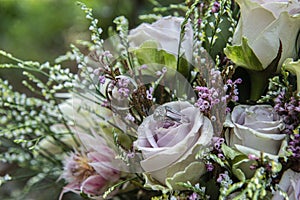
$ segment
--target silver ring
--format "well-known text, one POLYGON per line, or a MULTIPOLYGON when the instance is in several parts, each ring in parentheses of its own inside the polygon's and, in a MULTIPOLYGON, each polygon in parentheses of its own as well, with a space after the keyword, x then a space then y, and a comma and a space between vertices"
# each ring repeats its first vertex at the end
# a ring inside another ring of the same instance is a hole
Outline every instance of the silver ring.
POLYGON ((168 106, 160 106, 154 110, 153 119, 156 121, 167 121, 184 122, 188 122, 188 121, 184 115, 183 115, 179 112, 172 108, 168 106))

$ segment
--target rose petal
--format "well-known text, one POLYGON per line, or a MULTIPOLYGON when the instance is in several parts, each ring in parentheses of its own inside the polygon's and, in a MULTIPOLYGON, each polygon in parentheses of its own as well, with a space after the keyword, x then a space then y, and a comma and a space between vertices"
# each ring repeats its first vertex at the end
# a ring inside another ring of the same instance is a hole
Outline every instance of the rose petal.
MULTIPOLYGON (((186 151, 192 147, 195 143, 199 136, 198 137, 196 136, 197 132, 193 132, 195 133, 191 133, 183 140, 179 141, 177 145, 176 145, 172 148, 164 148, 164 151, 160 151, 160 153, 147 158, 140 162, 143 168, 146 172, 156 171, 160 169, 164 168, 170 165, 179 159, 186 151)), ((198 129, 200 129, 201 125, 202 124, 199 124, 198 129)), ((146 149, 141 149, 143 153, 144 154, 143 150, 145 151, 146 149)))
POLYGON ((286 136, 285 134, 265 134, 261 133, 249 128, 238 125, 234 128, 234 132, 240 137, 240 143, 238 143, 254 149, 258 150, 272 154, 277 155, 278 152, 282 142, 286 136))
POLYGON ((185 116, 188 116, 188 118, 190 122, 181 124, 181 125, 175 128, 172 128, 171 126, 170 130, 166 129, 163 134, 164 136, 160 138, 158 142, 158 146, 160 146, 171 147, 175 145, 180 141, 184 139, 194 126, 194 120, 192 120, 197 118, 199 114, 198 112, 194 112, 194 108, 192 107, 186 107, 188 108, 184 108, 179 112, 185 116))
POLYGON ((256 2, 252 2, 251 0, 236 0, 240 7, 241 15, 236 31, 233 38, 233 44, 240 44, 243 36, 247 38, 249 45, 259 59, 265 69, 273 61, 278 53, 280 40, 282 43, 282 51, 281 58, 278 65, 281 66, 284 60, 289 57, 294 58, 298 55, 296 55, 295 43, 299 28, 300 20, 300 15, 296 15, 291 16, 288 12, 294 14, 299 11, 299 2, 296 1, 285 3, 286 7, 284 9, 283 3, 278 3, 268 2, 270 3, 261 5, 256 2))
MULTIPOLYGON (((290 169, 286 170, 288 171, 285 171, 280 181, 279 186, 283 191, 287 192, 287 196, 288 195, 290 200, 295 200, 299 199, 300 187, 300 173, 295 172, 290 169), (297 186, 296 184, 297 182, 297 186)), ((276 192, 273 197, 272 200, 281 200, 285 199, 280 195, 279 192, 276 192)))
POLYGON ((101 174, 103 178, 104 178, 108 181, 115 181, 119 179, 120 174, 118 170, 116 170, 117 166, 112 166, 112 163, 108 162, 97 162, 95 163, 89 163, 95 170, 98 174, 101 174))
POLYGON ((280 134, 280 132, 284 129, 285 125, 281 122, 283 121, 267 122, 262 121, 260 122, 256 122, 244 124, 244 126, 255 130, 258 132, 269 134, 280 134))
POLYGON ((184 171, 185 167, 190 163, 195 161, 195 155, 201 147, 207 147, 211 142, 213 135, 213 128, 209 119, 203 116, 203 114, 196 108, 187 102, 172 102, 162 105, 164 106, 168 106, 172 109, 182 114, 186 121, 184 121, 180 124, 166 128, 158 128, 160 122, 156 121, 150 116, 146 118, 147 120, 142 123, 138 130, 138 140, 133 144, 142 152, 144 160, 141 161, 141 165, 143 169, 162 184, 166 184, 165 180, 167 177, 172 176, 177 172, 184 171), (157 147, 150 145, 149 138, 154 142, 157 138, 157 147), (147 140, 145 143, 145 137, 148 137, 147 140), (140 146, 145 144, 147 146, 140 146), (149 133, 149 136, 145 135, 149 133))
POLYGON ((158 146, 161 147, 171 147, 177 144, 179 140, 180 141, 183 140, 189 132, 190 130, 190 124, 183 124, 179 126, 170 130, 164 130, 160 131, 163 132, 163 136, 159 138, 159 139, 157 142, 158 146))
POLYGON ((232 112, 231 117, 232 122, 242 125, 245 123, 245 118, 246 112, 245 114, 245 109, 249 107, 244 105, 240 105, 235 107, 234 108, 232 112))
MULTIPOLYGON (((197 123, 195 123, 193 128, 186 137, 182 140, 178 141, 178 142, 174 147, 170 148, 162 147, 154 149, 149 149, 141 147, 137 147, 142 150, 143 154, 146 153, 147 155, 147 150, 154 151, 154 152, 158 150, 160 154, 154 154, 154 155, 150 157, 143 157, 147 158, 141 162, 142 166, 145 170, 146 171, 157 171, 157 170, 165 167, 176 161, 180 157, 196 142, 199 136, 197 137, 196 137, 200 128, 202 124, 203 119, 201 120, 197 120, 197 123), (152 164, 150 165, 152 166, 147 166, 148 163, 152 164), (161 161, 163 161, 163 165, 161 161), (160 150, 163 149, 163 151, 160 150)), ((201 114, 197 109, 198 117, 197 119, 202 119, 201 114)))
POLYGON ((273 15, 277 18, 279 17, 281 13, 286 11, 287 12, 292 15, 297 13, 297 10, 299 14, 300 4, 298 0, 279 0, 275 1, 273 0, 272 2, 264 1, 262 5, 262 6, 268 10, 272 11, 273 15))

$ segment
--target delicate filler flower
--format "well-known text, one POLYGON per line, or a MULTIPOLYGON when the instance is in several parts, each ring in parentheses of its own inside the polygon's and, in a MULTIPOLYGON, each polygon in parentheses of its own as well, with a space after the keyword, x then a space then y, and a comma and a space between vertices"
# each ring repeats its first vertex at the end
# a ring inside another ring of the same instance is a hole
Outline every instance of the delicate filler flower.
MULTIPOLYGON (((257 105, 253 106, 243 105, 239 105, 234 108, 229 119, 226 120, 225 125, 231 127, 232 130, 226 134, 226 141, 230 146, 234 146, 241 150, 241 146, 249 150, 254 149, 252 150, 260 151, 274 155, 277 155, 280 149, 282 142, 285 138, 286 134, 281 134, 281 132, 284 128, 284 124, 282 120, 279 116, 275 111, 272 106, 266 105, 257 105)), ((252 153, 257 156, 256 153, 252 153)))
POLYGON ((214 167, 212 163, 211 162, 207 162, 209 163, 206 163, 206 166, 205 164, 207 171, 211 172, 209 171, 213 171, 214 167))
POLYGON ((195 106, 199 108, 202 113, 208 114, 211 110, 214 105, 220 102, 218 91, 214 88, 210 88, 201 86, 197 86, 195 89, 198 93, 198 99, 196 103, 195 102, 195 106))
POLYGON ((226 94, 223 98, 222 96, 222 101, 226 102, 227 103, 231 101, 236 102, 239 100, 238 95, 239 94, 238 91, 237 86, 242 83, 242 79, 240 78, 239 78, 234 81, 230 79, 227 80, 225 85, 224 86, 225 92, 226 90, 226 94))
POLYGON ((99 78, 99 82, 100 84, 104 84, 106 80, 106 77, 104 75, 100 75, 99 78))
POLYGON ((150 87, 149 90, 146 91, 147 97, 147 99, 152 100, 153 99, 153 95, 154 89, 153 87, 150 87))
POLYGON ((113 57, 113 55, 108 51, 104 51, 104 52, 97 50, 95 50, 91 52, 87 58, 87 61, 88 65, 94 68, 95 68, 94 73, 96 75, 98 75, 106 70, 109 70, 110 61, 113 57))
POLYGON ((219 174, 219 177, 217 178, 217 182, 226 187, 227 187, 233 183, 233 182, 230 177, 228 173, 228 171, 224 171, 226 172, 219 174))
POLYGON ((105 142, 101 137, 96 135, 92 136, 87 134, 80 134, 80 138, 82 142, 85 147, 79 153, 78 151, 70 154, 66 159, 64 163, 64 169, 63 173, 60 178, 64 179, 68 184, 64 188, 61 194, 60 199, 61 199, 64 193, 71 191, 76 193, 80 193, 82 192, 88 195, 95 196, 99 196, 103 194, 111 183, 115 182, 120 178, 120 173, 112 163, 115 156, 112 150, 107 146, 105 142))
POLYGON ((213 137, 213 141, 212 139, 213 142, 214 152, 219 158, 224 159, 225 157, 222 151, 221 147, 224 142, 225 142, 224 138, 217 137, 213 137))
POLYGON ((129 86, 130 82, 130 80, 126 78, 119 78, 117 82, 118 92, 122 99, 123 98, 127 98, 129 96, 130 92, 129 86))
POLYGON ((197 86, 196 85, 195 90, 198 94, 198 99, 196 103, 195 102, 195 106, 199 108, 201 112, 202 112, 206 115, 209 115, 210 111, 212 110, 213 106, 219 103, 222 98, 220 95, 220 88, 215 88, 214 86, 218 81, 221 75, 220 71, 219 71, 215 69, 211 69, 210 73, 211 77, 210 84, 211 82, 211 87, 201 86, 197 86))
POLYGON ((189 196, 189 200, 197 200, 199 197, 200 196, 196 193, 194 192, 189 196))
POLYGON ((179 189, 175 182, 184 182, 189 181, 194 184, 206 171, 205 164, 199 161, 195 160, 195 154, 202 148, 208 147, 211 143, 211 140, 213 136, 213 129, 210 120, 201 113, 198 109, 187 102, 181 102, 179 101, 167 103, 157 108, 154 113, 145 119, 138 129, 138 138, 134 145, 142 152, 143 158, 141 165, 145 172, 163 185, 167 186, 171 189, 179 189))
POLYGON ((125 119, 130 121, 133 122, 135 121, 135 118, 129 113, 128 113, 125 118, 125 119))

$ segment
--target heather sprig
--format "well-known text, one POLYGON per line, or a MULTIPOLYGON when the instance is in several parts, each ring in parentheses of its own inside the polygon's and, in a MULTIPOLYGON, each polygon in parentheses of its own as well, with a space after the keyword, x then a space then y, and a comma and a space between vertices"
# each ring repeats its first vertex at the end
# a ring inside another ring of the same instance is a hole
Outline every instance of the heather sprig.
POLYGON ((291 152, 291 156, 297 159, 300 157, 300 150, 299 146, 300 142, 300 135, 298 129, 300 122, 300 101, 298 96, 293 96, 287 97, 289 96, 284 89, 281 92, 274 101, 275 105, 274 108, 278 114, 282 117, 283 121, 285 124, 285 128, 283 131, 283 133, 288 135, 289 138, 287 150, 291 152))
POLYGON ((218 93, 217 93, 216 89, 212 88, 208 89, 210 88, 204 87, 199 86, 194 89, 197 91, 199 97, 195 105, 195 106, 199 108, 201 112, 205 113, 207 116, 210 111, 213 105, 217 104, 219 101, 218 97, 218 93))
POLYGON ((299 125, 300 121, 299 119, 300 115, 300 102, 298 98, 293 96, 292 96, 289 98, 286 97, 287 95, 285 91, 282 91, 275 100, 274 99, 275 104, 274 108, 279 115, 283 117, 283 120, 286 126, 284 132, 284 133, 288 134, 292 134, 294 129, 299 125))
MULTIPOLYGON (((195 104, 196 107, 199 107, 200 111, 209 116, 210 116, 210 111, 212 110, 213 106, 221 102, 222 102, 227 105, 230 102, 237 102, 238 100, 238 91, 237 87, 239 83, 240 85, 242 81, 243 80, 239 78, 234 81, 230 80, 232 79, 228 79, 223 87, 224 88, 217 88, 213 86, 217 83, 218 83, 218 78, 220 78, 220 74, 221 74, 218 70, 212 69, 211 72, 211 76, 210 85, 213 87, 201 86, 196 86, 195 89, 198 95, 198 99, 196 103, 195 104)), ((227 107, 226 112, 228 112, 231 110, 227 107)))
POLYGON ((291 151, 293 159, 294 158, 296 159, 294 160, 299 160, 300 156, 300 134, 299 127, 300 129, 299 125, 293 132, 293 134, 290 134, 290 139, 289 143, 288 150, 291 151))

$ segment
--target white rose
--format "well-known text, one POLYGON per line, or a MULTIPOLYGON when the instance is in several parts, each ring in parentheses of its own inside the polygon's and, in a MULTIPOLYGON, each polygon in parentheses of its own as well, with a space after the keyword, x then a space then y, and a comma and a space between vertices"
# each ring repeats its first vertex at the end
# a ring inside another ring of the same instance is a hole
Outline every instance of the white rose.
POLYGON ((138 138, 134 145, 142 152, 143 158, 141 165, 145 172, 161 184, 171 189, 179 189, 176 183, 189 181, 195 184, 206 171, 204 163, 196 160, 195 155, 200 149, 207 147, 211 144, 211 140, 213 136, 213 128, 210 120, 206 117, 194 106, 187 102, 170 102, 172 103, 167 103, 157 109, 154 114, 147 117, 140 126, 138 130, 138 138), (168 118, 163 117, 160 121, 160 113, 168 118))
POLYGON ((282 43, 282 52, 279 64, 280 67, 286 58, 295 58, 297 55, 297 48, 295 44, 300 28, 300 4, 298 0, 270 0, 272 1, 264 0, 236 0, 240 7, 241 15, 236 31, 233 37, 233 45, 240 45, 242 41, 242 37, 247 37, 249 45, 261 63, 264 69, 276 58, 280 45, 280 40, 282 43))
MULTIPOLYGON (((287 193, 287 195, 289 198, 289 200, 299 200, 300 198, 300 173, 295 172, 290 169, 288 169, 283 175, 280 181, 279 185, 280 189, 287 193)), ((277 192, 276 192, 272 199, 273 200, 284 200, 284 197, 277 192)))
POLYGON ((229 118, 225 121, 225 126, 233 128, 228 132, 226 132, 226 141, 229 146, 233 146, 242 152, 246 154, 250 153, 260 157, 260 152, 263 152, 273 156, 278 155, 279 151, 284 140, 286 135, 281 133, 285 126, 278 114, 275 111, 272 106, 268 105, 257 105, 253 106, 243 105, 239 105, 234 108, 229 118))
MULTIPOLYGON (((181 24, 185 18, 178 17, 174 17, 168 16, 169 17, 164 17, 153 23, 152 24, 144 23, 140 25, 136 28, 130 31, 128 38, 131 46, 134 47, 138 47, 142 45, 146 41, 152 40, 158 43, 158 49, 162 49, 171 54, 176 55, 178 54, 178 51, 181 28, 181 24)), ((181 44, 182 49, 184 50, 185 56, 188 62, 192 63, 193 38, 193 31, 190 23, 187 23, 185 30, 185 36, 181 44)))

